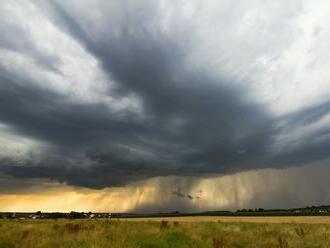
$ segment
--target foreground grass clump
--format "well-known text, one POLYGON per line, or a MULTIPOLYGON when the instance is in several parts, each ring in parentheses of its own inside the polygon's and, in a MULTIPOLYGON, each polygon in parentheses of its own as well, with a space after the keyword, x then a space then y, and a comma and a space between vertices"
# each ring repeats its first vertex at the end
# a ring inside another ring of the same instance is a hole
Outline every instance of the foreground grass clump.
POLYGON ((93 220, 17 220, 0 220, 0 248, 9 248, 24 247, 28 248, 49 247, 77 247, 82 248, 95 247, 113 247, 128 248, 133 247, 148 248, 163 247, 180 248, 207 247, 212 248, 239 247, 243 248, 250 247, 272 247, 276 248, 306 247, 310 248, 315 247, 330 247, 330 225, 320 224, 282 224, 240 223, 224 223, 172 222, 166 221, 160 222, 141 222, 93 220))

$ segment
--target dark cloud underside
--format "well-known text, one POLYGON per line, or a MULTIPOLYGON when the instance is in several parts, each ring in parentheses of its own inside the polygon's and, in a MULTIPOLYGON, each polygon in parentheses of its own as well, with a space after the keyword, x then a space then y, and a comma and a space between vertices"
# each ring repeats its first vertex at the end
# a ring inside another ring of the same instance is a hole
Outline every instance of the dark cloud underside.
MULTIPOLYGON (((248 88, 237 86, 251 83, 243 78, 230 79, 211 72, 208 64, 190 61, 197 35, 194 30, 198 28, 187 21, 186 28, 182 28, 185 22, 180 23, 177 32, 166 31, 160 24, 157 5, 149 2, 142 8, 131 8, 118 4, 117 18, 112 10, 105 8, 99 25, 91 22, 78 11, 63 4, 55 2, 44 6, 53 24, 76 41, 96 58, 108 80, 115 82, 104 94, 116 100, 133 97, 140 103, 139 112, 129 108, 114 112, 104 103, 86 103, 70 101, 67 97, 36 85, 31 80, 1 69, 0 82, 0 122, 9 126, 15 133, 42 141, 50 145, 48 150, 37 158, 33 156, 23 159, 10 155, 0 157, 0 173, 19 178, 48 178, 74 185, 95 188, 121 185, 150 177, 171 175, 186 176, 202 176, 273 167, 277 168, 304 164, 327 158, 330 145, 330 138, 320 140, 316 138, 329 134, 329 129, 322 127, 310 137, 303 138, 291 149, 281 149, 277 152, 273 151, 278 135, 289 134, 298 124, 302 127, 318 121, 329 114, 329 103, 296 112, 279 118, 270 113, 268 106, 249 100, 248 88)), ((20 53, 30 49, 19 44, 10 44, 11 35, 6 39, 0 39, 0 46, 20 53)), ((39 63, 43 64, 48 70, 54 70, 59 62, 48 57, 42 57, 38 51, 32 51, 34 55, 40 57, 39 63)), ((18 35, 24 40, 24 34, 18 35)))

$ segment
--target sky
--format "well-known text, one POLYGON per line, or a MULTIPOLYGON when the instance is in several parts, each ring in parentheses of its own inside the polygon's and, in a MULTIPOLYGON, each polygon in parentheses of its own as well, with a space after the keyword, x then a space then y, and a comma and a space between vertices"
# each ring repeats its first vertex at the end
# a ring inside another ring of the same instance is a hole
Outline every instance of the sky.
POLYGON ((146 0, 70 0, 7 0, 0 3, 0 211, 100 211, 133 212, 228 210, 243 208, 283 208, 330 204, 330 44, 330 2, 325 0, 262 1, 218 0, 192 1, 146 0))

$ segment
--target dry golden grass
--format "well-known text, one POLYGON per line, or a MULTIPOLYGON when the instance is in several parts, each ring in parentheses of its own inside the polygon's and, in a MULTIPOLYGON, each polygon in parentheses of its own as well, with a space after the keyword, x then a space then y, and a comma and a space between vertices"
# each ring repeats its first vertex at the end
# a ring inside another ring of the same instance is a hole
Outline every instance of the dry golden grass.
MULTIPOLYGON (((330 225, 314 223, 319 217, 298 217, 299 221, 313 220, 312 224, 284 223, 258 223, 238 222, 236 221, 258 221, 265 222, 265 217, 178 217, 176 218, 153 218, 152 221, 138 219, 110 220, 0 220, 0 248, 75 248, 101 248, 105 247, 118 248, 232 248, 243 248, 326 248, 330 247, 330 225), (237 222, 225 222, 233 220, 237 222)), ((268 221, 288 220, 289 217, 266 217, 268 221)))

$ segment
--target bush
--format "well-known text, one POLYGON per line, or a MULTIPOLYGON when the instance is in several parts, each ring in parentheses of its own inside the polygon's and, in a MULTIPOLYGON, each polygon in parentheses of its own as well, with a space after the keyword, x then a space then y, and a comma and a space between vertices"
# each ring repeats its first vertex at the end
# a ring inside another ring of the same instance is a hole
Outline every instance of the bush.
POLYGON ((170 228, 169 227, 168 221, 166 221, 162 220, 160 225, 160 229, 162 230, 170 228))
POLYGON ((213 248, 225 248, 225 241, 221 238, 219 238, 213 237, 212 242, 213 240, 213 248))
POLYGON ((284 237, 280 236, 278 239, 278 242, 279 248, 288 248, 289 247, 288 242, 284 237))

